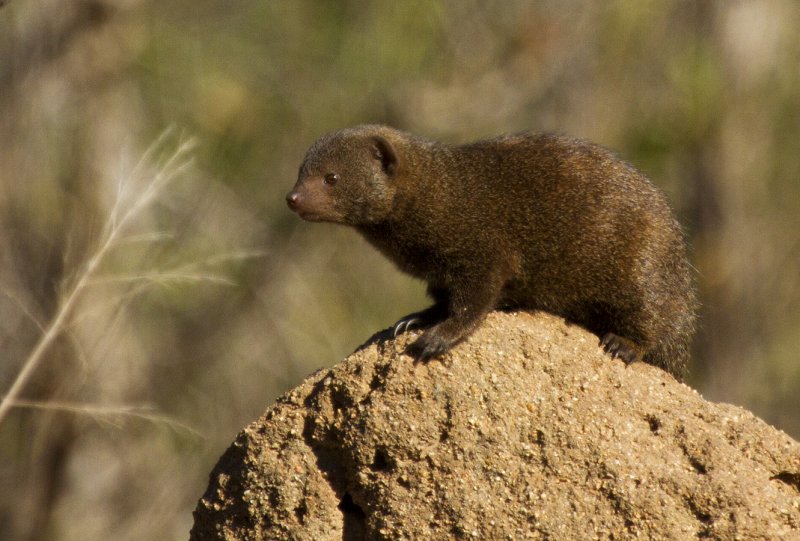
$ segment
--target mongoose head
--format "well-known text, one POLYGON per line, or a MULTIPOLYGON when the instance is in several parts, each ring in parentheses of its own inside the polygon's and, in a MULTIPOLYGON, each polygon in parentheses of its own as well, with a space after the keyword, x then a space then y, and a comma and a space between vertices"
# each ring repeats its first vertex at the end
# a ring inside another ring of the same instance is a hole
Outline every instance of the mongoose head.
POLYGON ((356 226, 381 222, 387 218, 392 209, 396 187, 394 182, 398 171, 398 155, 391 141, 393 130, 379 126, 360 126, 327 134, 317 140, 308 151, 300 168, 297 182, 286 198, 289 207, 304 220, 332 222, 356 226))

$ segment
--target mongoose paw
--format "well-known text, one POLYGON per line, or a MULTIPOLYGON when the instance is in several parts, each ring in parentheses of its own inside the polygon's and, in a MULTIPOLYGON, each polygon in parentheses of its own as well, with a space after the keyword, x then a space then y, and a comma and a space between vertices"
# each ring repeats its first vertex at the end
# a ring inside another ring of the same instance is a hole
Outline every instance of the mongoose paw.
POLYGON ((605 352, 611 355, 612 358, 618 358, 627 364, 641 360, 642 355, 639 347, 634 342, 630 340, 609 332, 602 337, 601 344, 605 352))
POLYGON ((410 314, 400 319, 393 327, 393 336, 395 337, 413 328, 422 328, 432 325, 441 319, 443 312, 439 306, 435 305, 424 310, 410 314))
POLYGON ((396 337, 400 334, 407 332, 411 328, 419 326, 423 320, 416 314, 412 314, 399 320, 393 327, 393 336, 396 337))
POLYGON ((415 362, 427 362, 432 359, 440 356, 450 349, 450 344, 436 333, 426 332, 415 341, 407 347, 406 352, 415 358, 415 362))

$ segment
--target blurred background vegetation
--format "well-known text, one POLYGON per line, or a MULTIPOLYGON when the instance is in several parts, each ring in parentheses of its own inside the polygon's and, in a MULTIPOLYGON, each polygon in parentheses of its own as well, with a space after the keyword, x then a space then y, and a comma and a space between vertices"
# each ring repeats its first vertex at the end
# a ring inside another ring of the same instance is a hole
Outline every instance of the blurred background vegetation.
POLYGON ((193 159, 129 224, 90 277, 0 426, 0 539, 185 539, 210 469, 240 429, 313 370, 336 363, 377 330, 425 304, 423 285, 399 274, 351 230, 299 221, 283 203, 307 146, 322 133, 356 123, 381 122, 440 140, 459 142, 520 130, 567 132, 612 147, 665 189, 691 238, 704 308, 689 382, 709 399, 742 405, 797 438, 800 431, 800 6, 795 0, 562 2, 558 1, 299 1, 10 0, 0 11, 0 393, 6 394, 102 243, 115 208, 131 208, 182 143, 194 138, 193 159))

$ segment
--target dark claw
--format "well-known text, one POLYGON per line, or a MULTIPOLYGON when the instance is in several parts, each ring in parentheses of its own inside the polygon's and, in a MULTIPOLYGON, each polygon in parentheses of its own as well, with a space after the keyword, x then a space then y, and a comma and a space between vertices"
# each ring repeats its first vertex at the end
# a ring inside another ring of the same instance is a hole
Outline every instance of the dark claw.
POLYGON ((634 343, 613 333, 607 333, 602 337, 601 344, 604 350, 614 359, 618 358, 627 364, 640 360, 640 354, 634 343))

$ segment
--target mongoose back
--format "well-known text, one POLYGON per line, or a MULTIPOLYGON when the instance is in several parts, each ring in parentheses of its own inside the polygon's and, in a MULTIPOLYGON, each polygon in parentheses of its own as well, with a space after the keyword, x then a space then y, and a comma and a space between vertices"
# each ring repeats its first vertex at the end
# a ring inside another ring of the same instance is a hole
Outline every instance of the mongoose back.
POLYGON ((559 315, 596 333, 606 352, 627 362, 643 360, 682 378, 686 369, 696 307, 692 276, 683 234, 664 197, 643 174, 602 147, 564 136, 528 133, 498 137, 463 145, 446 145, 383 126, 363 125, 324 135, 310 147, 301 166, 297 183, 287 197, 288 206, 305 220, 333 222, 352 226, 403 271, 426 281, 433 306, 398 321, 395 333, 416 325, 425 329, 409 349, 419 361, 439 356, 472 333, 488 312, 496 308, 542 310, 559 315))

